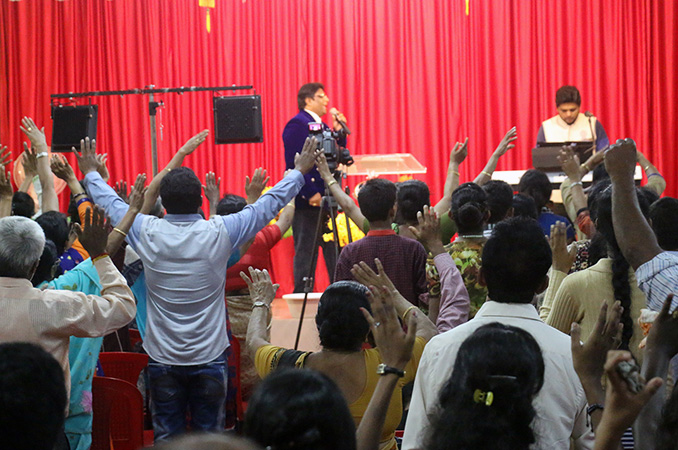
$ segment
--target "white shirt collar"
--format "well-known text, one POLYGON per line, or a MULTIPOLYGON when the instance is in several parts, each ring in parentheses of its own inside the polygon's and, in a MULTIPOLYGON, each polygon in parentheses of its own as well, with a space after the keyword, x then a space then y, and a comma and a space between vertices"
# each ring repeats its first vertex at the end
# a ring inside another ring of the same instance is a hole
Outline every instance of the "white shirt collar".
POLYGON ((308 109, 304 109, 304 111, 310 114, 317 123, 322 123, 321 117, 314 112, 308 109))

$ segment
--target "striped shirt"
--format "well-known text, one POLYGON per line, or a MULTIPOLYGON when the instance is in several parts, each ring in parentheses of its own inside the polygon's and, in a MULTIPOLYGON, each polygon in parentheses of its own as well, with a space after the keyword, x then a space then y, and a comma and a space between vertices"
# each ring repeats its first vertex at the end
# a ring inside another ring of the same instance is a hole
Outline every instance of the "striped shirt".
MULTIPOLYGON (((678 252, 662 252, 649 261, 640 266, 636 271, 636 276, 639 288, 644 292, 647 298, 648 308, 654 311, 660 311, 668 295, 672 293, 678 294, 678 252)), ((678 305, 678 295, 673 299, 671 310, 675 310, 678 305)))

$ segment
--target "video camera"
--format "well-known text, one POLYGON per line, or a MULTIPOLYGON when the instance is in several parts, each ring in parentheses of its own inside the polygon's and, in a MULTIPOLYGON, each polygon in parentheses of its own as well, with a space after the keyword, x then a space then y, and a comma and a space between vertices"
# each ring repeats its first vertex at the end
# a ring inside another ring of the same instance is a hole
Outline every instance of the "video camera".
POLYGON ((317 149, 322 149, 327 161, 330 170, 333 174, 340 163, 347 166, 353 165, 354 161, 348 149, 341 147, 337 144, 337 139, 342 137, 342 133, 324 128, 322 123, 312 122, 309 125, 309 135, 315 137, 318 142, 317 149))

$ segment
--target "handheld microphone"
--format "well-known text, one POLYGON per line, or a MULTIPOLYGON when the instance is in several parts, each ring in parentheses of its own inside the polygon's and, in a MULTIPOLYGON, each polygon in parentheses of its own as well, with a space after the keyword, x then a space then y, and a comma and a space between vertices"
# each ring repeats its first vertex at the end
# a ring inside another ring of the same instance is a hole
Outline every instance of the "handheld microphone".
POLYGON ((341 125, 343 131, 346 135, 350 135, 351 133, 350 129, 347 126, 343 121, 339 119, 338 114, 339 116, 339 112, 336 108, 332 108, 331 107, 330 112, 334 117, 337 122, 341 125))

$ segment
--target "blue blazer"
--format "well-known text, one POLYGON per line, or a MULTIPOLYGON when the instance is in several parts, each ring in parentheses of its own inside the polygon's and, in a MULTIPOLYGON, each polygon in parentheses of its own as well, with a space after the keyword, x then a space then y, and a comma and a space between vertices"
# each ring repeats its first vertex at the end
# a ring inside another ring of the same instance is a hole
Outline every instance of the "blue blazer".
MULTIPOLYGON (((308 124, 315 121, 311 115, 307 112, 302 110, 287 123, 283 131, 282 137, 285 149, 285 154, 286 168, 290 169, 294 169, 294 157, 296 153, 301 153, 305 141, 309 134, 308 124)), ((325 191, 325 185, 316 167, 315 167, 304 177, 306 182, 295 199, 295 204, 297 208, 312 208, 307 201, 317 193, 324 195, 325 191)), ((346 146, 346 139, 343 138, 339 140, 339 145, 346 146)), ((323 123, 324 129, 330 129, 328 125, 323 123)))

